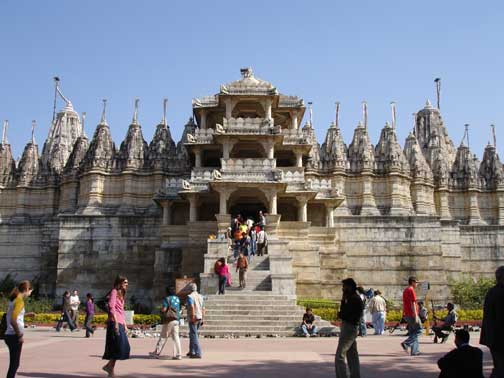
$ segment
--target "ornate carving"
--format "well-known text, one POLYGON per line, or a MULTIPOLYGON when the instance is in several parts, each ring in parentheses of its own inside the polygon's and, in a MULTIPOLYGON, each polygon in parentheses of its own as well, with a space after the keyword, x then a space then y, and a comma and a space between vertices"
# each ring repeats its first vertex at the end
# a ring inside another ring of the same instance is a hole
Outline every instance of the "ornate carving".
POLYGON ((496 150, 495 146, 488 144, 485 149, 482 161, 479 168, 479 175, 482 187, 488 190, 496 190, 504 181, 503 168, 496 150))
POLYGON ((374 151, 373 146, 370 141, 369 136, 366 129, 360 121, 354 132, 353 139, 348 149, 348 159, 350 167, 350 171, 354 173, 358 173, 364 170, 372 170, 374 167, 374 151))
POLYGON ((375 160, 376 172, 382 174, 393 172, 399 172, 409 174, 409 167, 408 162, 402 151, 401 146, 399 145, 395 131, 387 122, 384 128, 382 129, 379 142, 375 148, 375 160))

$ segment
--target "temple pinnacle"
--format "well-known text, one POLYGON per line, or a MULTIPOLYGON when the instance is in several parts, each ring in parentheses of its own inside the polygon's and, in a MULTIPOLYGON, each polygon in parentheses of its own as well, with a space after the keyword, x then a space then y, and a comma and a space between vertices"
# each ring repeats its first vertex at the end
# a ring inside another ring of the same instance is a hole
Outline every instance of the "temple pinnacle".
POLYGON ((363 119, 363 125, 366 130, 367 130, 368 126, 368 108, 367 103, 366 101, 362 101, 362 105, 363 119))
POLYGON ((310 102, 308 102, 309 108, 309 119, 310 127, 314 128, 313 127, 313 104, 310 100, 310 102))
POLYGON ((137 98, 135 98, 134 105, 134 112, 132 122, 133 125, 138 125, 138 109, 139 99, 137 98))
POLYGON ((167 126, 166 113, 167 115, 167 107, 168 99, 164 98, 166 99, 163 99, 163 116, 162 121, 161 123, 165 126, 167 126))
POLYGON ((36 120, 32 120, 32 124, 31 137, 31 144, 33 145, 37 144, 35 142, 35 132, 36 124, 36 120))
POLYGON ((101 116, 100 125, 103 125, 108 126, 106 119, 106 111, 107 99, 103 99, 102 101, 103 105, 102 115, 101 116))
POLYGON ((7 135, 8 124, 8 120, 4 120, 2 134, 2 145, 4 145, 8 144, 7 135))
POLYGON ((338 129, 339 126, 339 115, 340 107, 340 103, 338 100, 335 104, 336 106, 336 110, 335 125, 338 129))
POLYGON ((392 128, 395 129, 396 129, 396 104, 393 100, 390 104, 391 105, 392 117, 392 128))

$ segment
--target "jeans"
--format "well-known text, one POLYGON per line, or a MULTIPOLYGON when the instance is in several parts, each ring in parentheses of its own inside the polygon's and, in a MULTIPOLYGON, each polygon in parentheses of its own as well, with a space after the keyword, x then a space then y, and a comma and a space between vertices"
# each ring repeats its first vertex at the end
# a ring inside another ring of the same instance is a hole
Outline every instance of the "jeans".
POLYGON ((491 353, 493 361, 494 367, 490 376, 490 378, 504 378, 504 349, 502 349, 498 350, 494 348, 490 348, 491 353))
POLYGON ((94 314, 86 314, 85 321, 85 325, 84 325, 86 332, 86 337, 90 337, 91 334, 94 334, 94 331, 91 325, 92 322, 94 317, 94 314))
POLYGON ((336 378, 360 378, 360 368, 359 355, 358 355, 356 339, 357 338, 359 325, 355 325, 342 320, 338 345, 335 357, 335 364, 336 378), (348 362, 348 369, 345 361, 345 357, 348 362), (348 375, 348 370, 349 370, 350 375, 348 375))
POLYGON ((367 332, 366 324, 364 316, 364 314, 363 314, 360 320, 359 327, 359 336, 366 336, 367 332))
POLYGON ((7 378, 14 378, 19 367, 22 348, 22 344, 20 344, 18 336, 14 335, 5 335, 5 342, 9 350, 10 361, 9 364, 9 368, 7 372, 7 378))
POLYGON ((418 338, 422 333, 422 328, 421 324, 416 323, 416 319, 413 317, 404 317, 407 322, 408 338, 402 343, 407 347, 411 347, 411 355, 419 354, 419 343, 418 338))
POLYGON ((373 326, 375 330, 375 335, 381 335, 384 333, 385 325, 385 312, 381 311, 372 314, 372 318, 373 326))
POLYGON ((73 322, 67 310, 64 310, 56 326, 56 331, 59 332, 63 323, 66 322, 67 322, 71 330, 73 331, 76 327, 73 322))
POLYGON ((437 342, 438 338, 440 338, 442 339, 448 336, 452 329, 452 326, 446 325, 442 325, 444 326, 433 326, 432 329, 435 335, 434 341, 437 342), (448 333, 445 333, 441 331, 448 331, 448 333))
POLYGON ((304 335, 310 335, 310 334, 315 336, 317 333, 317 327, 314 325, 312 325, 311 329, 308 329, 308 328, 304 323, 301 327, 302 330, 304 335))
POLYGON ((219 294, 225 294, 225 289, 227 281, 227 277, 223 275, 219 275, 219 294))
POLYGON ((201 356, 201 350, 199 342, 198 333, 199 328, 201 323, 201 320, 197 320, 196 323, 189 322, 189 353, 192 355, 201 356))

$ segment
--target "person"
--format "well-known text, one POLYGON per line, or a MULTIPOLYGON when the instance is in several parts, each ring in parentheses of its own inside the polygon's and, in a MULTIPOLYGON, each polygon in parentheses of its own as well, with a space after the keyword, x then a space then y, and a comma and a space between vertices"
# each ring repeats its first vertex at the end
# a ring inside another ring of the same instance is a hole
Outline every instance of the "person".
POLYGON ((341 319, 340 335, 335 357, 335 364, 336 378, 348 378, 347 365, 345 361, 345 357, 348 362, 348 369, 350 373, 350 378, 360 378, 360 365, 356 339, 358 334, 359 323, 364 306, 362 301, 357 293, 357 286, 355 282, 352 278, 347 278, 342 281, 343 286, 342 288, 343 294, 338 318, 341 319))
POLYGON ((305 314, 303 316, 303 321, 301 327, 302 330, 305 337, 316 336, 317 336, 317 328, 314 324, 315 318, 312 312, 312 308, 308 307, 307 306, 305 314))
POLYGON ((460 329, 455 332, 455 342, 456 348, 437 361, 437 364, 441 371, 439 377, 440 378, 462 378, 466 377, 471 378, 483 378, 483 352, 478 348, 469 345, 470 336, 468 330, 460 329))
POLYGON ((403 292, 403 317, 407 322, 408 338, 400 344, 401 346, 406 353, 408 353, 408 348, 411 348, 411 356, 416 356, 420 354, 419 349, 419 343, 418 339, 422 332, 422 328, 421 321, 419 317, 417 301, 415 290, 417 286, 418 282, 415 277, 409 277, 408 282, 408 287, 403 292))
POLYGON ((259 232, 257 235, 257 256, 263 256, 264 252, 265 244, 266 246, 267 237, 263 227, 261 227, 259 232))
POLYGON ((240 252, 237 263, 237 266, 236 271, 239 272, 239 287, 241 288, 245 288, 246 286, 246 273, 248 269, 248 260, 246 256, 245 257, 243 252, 240 252))
POLYGON ((226 238, 228 246, 228 255, 232 254, 233 244, 233 235, 231 227, 228 227, 226 231, 226 238))
POLYGON ((203 325, 203 320, 205 313, 204 301, 202 296, 197 292, 197 286, 195 283, 191 283, 190 286, 191 294, 188 295, 187 300, 187 309, 189 324, 189 351, 187 355, 191 358, 202 358, 202 354, 201 349, 199 342, 198 333, 199 328, 203 325))
POLYGON ((259 224, 261 227, 265 227, 266 225, 266 220, 265 216, 262 211, 259 211, 259 224))
POLYGON ((115 280, 113 287, 109 295, 108 303, 109 311, 107 323, 105 351, 102 358, 110 361, 101 368, 108 373, 108 377, 114 377, 114 371, 117 360, 125 360, 130 358, 130 345, 127 337, 124 304, 129 282, 126 277, 118 275, 115 280))
POLYGON ((225 258, 221 258, 219 259, 218 259, 214 267, 215 272, 218 276, 219 282, 219 289, 218 294, 220 295, 224 295, 225 293, 225 288, 229 282, 230 285, 230 274, 228 266, 226 263, 225 258))
POLYGON ((247 230, 248 231, 250 231, 254 223, 253 219, 249 218, 246 220, 247 230))
MULTIPOLYGON (((449 332, 451 332, 457 321, 458 317, 457 313, 454 309, 453 303, 447 303, 446 307, 448 311, 447 315, 444 319, 442 324, 439 326, 433 326, 432 329, 435 335, 434 339, 434 343, 437 343, 440 338, 442 343, 446 342, 449 336, 449 332), (448 333, 444 333, 443 331, 448 331, 448 333)), ((438 320, 438 317, 434 317, 435 320, 438 320)))
POLYGON ((386 305, 385 299, 381 296, 381 292, 378 290, 376 290, 368 305, 370 311, 372 316, 372 321, 374 329, 374 335, 383 335, 385 330, 386 305))
POLYGON ((19 367, 22 348, 24 341, 24 323, 25 307, 24 300, 30 296, 33 290, 30 281, 22 281, 14 288, 10 294, 8 307, 6 316, 7 326, 4 339, 9 351, 9 366, 6 377, 9 378, 14 378, 19 367))
POLYGON ((252 256, 255 256, 257 248, 257 236, 256 227, 252 227, 251 231, 250 232, 251 245, 250 260, 252 259, 252 256))
POLYGON ((504 266, 500 266, 495 272, 496 280, 496 285, 489 289, 485 297, 483 315, 483 319, 480 337, 480 344, 488 346, 492 356, 494 366, 490 378, 504 378, 504 266))
POLYGON ((76 328, 78 328, 79 317, 79 313, 78 308, 79 310, 80 300, 78 294, 78 290, 74 289, 72 294, 70 297, 70 316, 76 328))
POLYGON ((357 291, 361 300, 363 303, 363 309, 360 320, 359 325, 359 331, 358 335, 362 337, 366 336, 367 332, 366 322, 365 317, 365 313, 367 297, 366 297, 364 288, 360 286, 358 288, 357 286, 357 291))
POLYGON ((67 323, 71 331, 73 332, 76 328, 75 324, 74 324, 70 314, 71 307, 70 304, 70 293, 69 291, 65 291, 62 298, 62 312, 56 326, 56 331, 59 332, 64 322, 68 322, 67 323))
POLYGON ((173 343, 173 354, 172 359, 177 360, 181 360, 181 346, 179 334, 180 314, 180 300, 178 296, 176 296, 175 289, 172 287, 166 289, 167 294, 168 296, 163 299, 161 311, 165 316, 159 338, 154 351, 149 353, 150 356, 154 358, 159 358, 167 340, 169 334, 171 336, 173 343))
POLYGON ((94 334, 94 330, 91 325, 94 317, 94 299, 91 293, 87 293, 86 296, 86 309, 85 322, 84 326, 85 326, 86 333, 85 337, 88 338, 92 335, 94 334))
POLYGON ((428 319, 428 311, 426 307, 425 306, 423 301, 419 301, 417 302, 418 308, 418 314, 421 324, 424 325, 424 324, 428 319))

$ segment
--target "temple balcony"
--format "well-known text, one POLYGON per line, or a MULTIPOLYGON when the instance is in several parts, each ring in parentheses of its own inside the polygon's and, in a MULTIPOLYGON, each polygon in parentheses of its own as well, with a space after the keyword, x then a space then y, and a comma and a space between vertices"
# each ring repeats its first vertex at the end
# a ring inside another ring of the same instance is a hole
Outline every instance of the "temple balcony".
POLYGON ((204 145, 213 144, 214 142, 214 130, 212 129, 198 129, 200 128, 196 129, 194 135, 190 134, 187 134, 187 140, 185 144, 188 145, 204 145))
POLYGON ((276 135, 280 134, 281 130, 280 126, 274 126, 272 119, 262 118, 235 118, 231 117, 223 119, 223 125, 216 125, 216 133, 230 135, 276 135))
POLYGON ((283 137, 283 145, 309 145, 309 142, 306 137, 300 129, 283 129, 281 130, 281 134, 283 137))
POLYGON ((247 171, 257 171, 272 170, 276 168, 276 159, 258 158, 248 158, 244 159, 234 158, 227 159, 221 159, 222 172, 231 171, 238 171, 242 172, 247 171))
POLYGON ((229 181, 241 183, 246 183, 255 182, 259 183, 270 182, 281 182, 282 172, 276 169, 273 170, 269 169, 253 169, 245 170, 239 169, 223 170, 221 171, 216 169, 202 168, 194 168, 191 173, 191 184, 196 183, 221 182, 229 182, 229 181))

